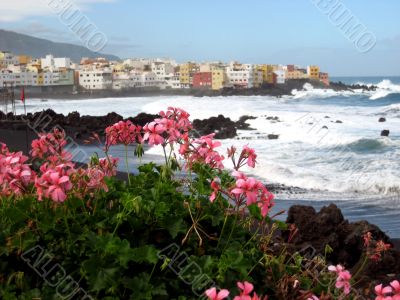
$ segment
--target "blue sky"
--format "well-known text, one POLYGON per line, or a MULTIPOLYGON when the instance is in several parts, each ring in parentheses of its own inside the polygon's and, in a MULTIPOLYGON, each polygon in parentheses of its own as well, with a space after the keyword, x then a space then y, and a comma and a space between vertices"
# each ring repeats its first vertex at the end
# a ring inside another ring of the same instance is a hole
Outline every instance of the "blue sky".
POLYGON ((122 58, 131 57, 174 57, 180 62, 191 60, 201 61, 212 60, 220 60, 224 61, 237 60, 250 63, 276 63, 287 64, 292 63, 301 65, 318 64, 333 75, 346 76, 400 75, 400 19, 398 15, 400 8, 400 0, 342 0, 343 5, 356 18, 376 37, 376 45, 368 53, 360 53, 352 42, 348 40, 341 30, 331 23, 329 16, 320 11, 314 2, 321 1, 320 5, 333 0, 249 0, 245 1, 229 0, 204 0, 200 1, 180 0, 17 0, 0 0, 2 11, 0 18, 0 28, 12 30, 57 41, 80 43, 76 36, 64 25, 52 11, 46 8, 46 2, 55 1, 65 2, 74 1, 86 15, 108 38, 108 43, 103 52, 115 54, 122 58))

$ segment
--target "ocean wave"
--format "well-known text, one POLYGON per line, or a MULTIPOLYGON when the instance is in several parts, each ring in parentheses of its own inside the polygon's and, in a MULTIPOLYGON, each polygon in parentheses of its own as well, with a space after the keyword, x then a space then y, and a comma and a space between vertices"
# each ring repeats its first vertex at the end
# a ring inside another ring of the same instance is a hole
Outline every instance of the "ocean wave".
POLYGON ((391 105, 384 107, 383 111, 382 111, 381 115, 389 116, 400 117, 400 104, 391 104, 391 105))
POLYGON ((362 94, 362 92, 356 91, 336 91, 332 89, 327 88, 327 89, 314 88, 311 83, 305 83, 302 90, 298 90, 296 89, 292 90, 292 99, 323 99, 335 97, 340 96, 344 97, 348 97, 353 96, 357 94, 362 94))
POLYGON ((377 90, 370 96, 370 100, 378 100, 386 97, 392 94, 400 94, 400 85, 392 83, 390 80, 385 79, 376 85, 377 86, 377 90))
POLYGON ((361 138, 344 146, 342 149, 345 149, 349 151, 367 153, 367 152, 371 152, 382 151, 391 146, 393 146, 394 143, 389 139, 385 138, 372 139, 368 138, 361 138))
POLYGON ((370 100, 379 100, 385 98, 390 95, 395 94, 400 94, 400 85, 392 83, 390 80, 386 79, 377 84, 366 83, 362 82, 358 82, 357 84, 364 85, 370 87, 375 86, 378 88, 374 91, 366 91, 361 89, 357 89, 344 91, 336 91, 332 89, 327 88, 327 89, 314 88, 312 84, 308 83, 304 84, 303 89, 299 90, 293 89, 291 99, 325 99, 333 97, 349 97, 357 95, 364 95, 368 96, 370 100))

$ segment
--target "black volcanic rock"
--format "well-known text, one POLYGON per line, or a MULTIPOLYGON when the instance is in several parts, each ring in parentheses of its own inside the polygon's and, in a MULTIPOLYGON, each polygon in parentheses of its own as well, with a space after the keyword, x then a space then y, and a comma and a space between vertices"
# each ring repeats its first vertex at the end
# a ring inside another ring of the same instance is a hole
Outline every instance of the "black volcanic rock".
POLYGON ((386 122, 386 118, 380 117, 382 118, 379 118, 378 122, 386 122))
MULTIPOLYGON (((317 213, 313 207, 305 206, 292 206, 289 210, 287 220, 287 224, 294 224, 299 232, 294 236, 290 242, 292 247, 299 251, 303 249, 310 248, 315 252, 314 255, 325 255, 325 248, 328 244, 333 250, 327 257, 331 264, 342 264, 351 269, 357 269, 362 263, 365 250, 363 235, 367 232, 371 233, 375 241, 381 240, 388 244, 392 244, 390 238, 376 226, 364 221, 351 223, 345 220, 340 209, 336 205, 332 204, 324 207, 317 213)), ((386 276, 388 274, 400 274, 400 251, 392 249, 383 254, 383 258, 384 264, 371 262, 367 264, 366 269, 364 273, 366 277, 374 279, 386 276)), ((288 238, 289 233, 283 233, 284 238, 288 238)))
POLYGON ((384 130, 381 132, 381 136, 386 137, 388 137, 390 134, 390 130, 384 130))
POLYGON ((196 132, 201 136, 210 134, 215 132, 215 139, 223 139, 232 138, 236 137, 237 133, 236 127, 236 123, 229 118, 224 117, 222 114, 217 117, 212 117, 208 119, 202 120, 197 119, 193 121, 193 127, 196 132))
POLYGON ((239 119, 236 123, 236 128, 242 130, 255 130, 249 127, 251 126, 245 121, 250 120, 257 119, 256 117, 250 116, 243 116, 239 118, 239 119))
POLYGON ((159 115, 143 113, 141 113, 136 116, 136 117, 127 118, 134 124, 137 125, 142 126, 142 127, 148 123, 152 122, 155 119, 160 117, 159 115))
POLYGON ((275 140, 279 138, 279 135, 273 134, 268 134, 267 138, 268 136, 268 139, 273 140, 275 140))

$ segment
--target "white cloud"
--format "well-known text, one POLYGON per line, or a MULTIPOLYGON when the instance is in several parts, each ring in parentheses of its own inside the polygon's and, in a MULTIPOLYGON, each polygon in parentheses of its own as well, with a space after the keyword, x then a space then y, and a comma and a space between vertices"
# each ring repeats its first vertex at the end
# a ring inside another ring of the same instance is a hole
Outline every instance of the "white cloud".
POLYGON ((84 10, 88 9, 92 6, 97 3, 112 3, 118 0, 0 0, 1 13, 0 16, 0 22, 13 22, 22 20, 29 17, 36 16, 50 16, 54 13, 48 4, 55 3, 66 4, 71 3, 75 4, 80 8, 84 10))

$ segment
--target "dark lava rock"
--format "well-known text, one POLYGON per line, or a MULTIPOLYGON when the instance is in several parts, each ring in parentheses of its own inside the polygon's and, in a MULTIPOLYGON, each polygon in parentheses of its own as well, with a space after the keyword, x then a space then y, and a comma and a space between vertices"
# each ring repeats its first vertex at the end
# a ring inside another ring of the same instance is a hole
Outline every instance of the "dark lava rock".
MULTIPOLYGON (((373 239, 377 241, 382 240, 383 242, 391 244, 390 238, 376 226, 364 221, 350 223, 344 218, 340 209, 336 205, 332 204, 324 207, 317 213, 313 207, 305 206, 292 206, 289 210, 287 220, 287 224, 294 224, 298 228, 298 232, 291 241, 291 245, 298 251, 308 248, 312 248, 316 255, 325 255, 325 248, 328 244, 334 251, 326 257, 331 264, 342 264, 350 269, 354 267, 355 270, 362 263, 365 250, 363 236, 366 232, 371 232, 373 239)), ((386 263, 369 263, 364 273, 368 277, 374 279, 384 276, 391 273, 400 274, 400 251, 393 249, 383 254, 383 261, 386 263)), ((288 233, 283 233, 284 237, 288 238, 288 233)))
POLYGON ((273 140, 275 140, 279 138, 279 135, 273 134, 268 134, 267 138, 268 136, 268 139, 273 140))
POLYGON ((73 113, 69 113, 66 118, 66 123, 69 124, 74 125, 79 124, 80 120, 80 114, 77 112, 71 112, 73 113))
POLYGON ((328 127, 327 126, 323 126, 322 129, 328 129, 328 127))
POLYGON ((328 118, 326 119, 331 118, 329 116, 325 116, 325 118, 328 118))
POLYGON ((336 120, 335 124, 336 123, 340 123, 338 124, 344 123, 340 120, 336 120))
POLYGON ((381 132, 381 136, 388 137, 390 134, 390 130, 384 130, 381 132))
POLYGON ((256 130, 252 128, 250 128, 250 124, 246 123, 247 120, 251 120, 256 119, 258 118, 251 116, 243 116, 239 118, 239 119, 236 123, 236 128, 242 130, 256 130))
POLYGON ((136 116, 137 117, 129 118, 129 119, 133 124, 138 125, 142 127, 148 123, 152 122, 155 119, 161 117, 158 115, 143 113, 141 113, 136 116))
POLYGON ((236 127, 236 123, 229 118, 224 117, 222 114, 217 117, 212 117, 208 119, 200 120, 197 119, 193 121, 193 127, 197 132, 199 136, 215 133, 215 139, 225 139, 232 138, 236 137, 237 133, 236 127))
POLYGON ((382 118, 379 118, 378 122, 386 122, 386 118, 380 117, 382 118))

